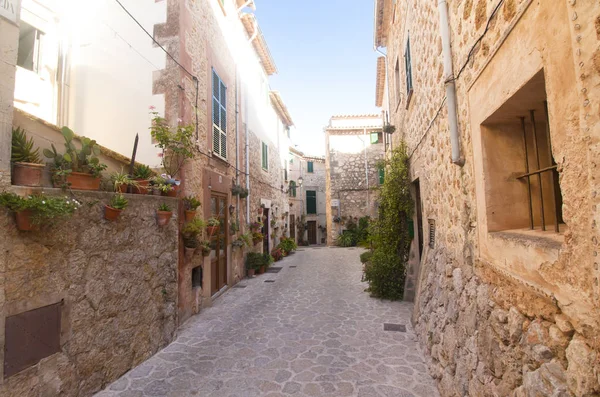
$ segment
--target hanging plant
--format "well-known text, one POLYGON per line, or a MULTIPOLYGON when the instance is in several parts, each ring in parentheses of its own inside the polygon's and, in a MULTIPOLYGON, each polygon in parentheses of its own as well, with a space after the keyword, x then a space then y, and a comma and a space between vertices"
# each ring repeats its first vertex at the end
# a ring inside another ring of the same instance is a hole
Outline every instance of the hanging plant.
POLYGON ((247 198, 249 194, 249 192, 247 188, 241 187, 240 190, 239 197, 243 199, 247 198))
POLYGON ((392 134, 396 131, 396 127, 393 125, 389 123, 386 123, 383 127, 383 132, 388 134, 392 134))

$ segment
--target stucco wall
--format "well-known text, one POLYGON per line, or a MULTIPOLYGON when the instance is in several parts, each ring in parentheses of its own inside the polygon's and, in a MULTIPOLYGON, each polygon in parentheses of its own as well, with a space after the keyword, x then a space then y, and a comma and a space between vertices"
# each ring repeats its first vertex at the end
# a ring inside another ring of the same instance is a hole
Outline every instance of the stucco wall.
POLYGON ((412 1, 398 4, 388 44, 388 75, 393 88, 395 59, 403 60, 407 37, 410 32, 414 92, 408 104, 405 91, 404 68, 400 71, 400 96, 392 88, 390 117, 397 130, 394 139, 405 139, 408 145, 412 179, 420 181, 425 237, 414 319, 418 335, 432 359, 430 371, 438 379, 442 395, 548 395, 559 392, 580 396, 600 393, 598 357, 598 267, 596 263, 598 239, 598 216, 594 157, 598 155, 598 113, 589 109, 597 108, 598 67, 596 62, 599 36, 594 24, 600 12, 596 3, 571 1, 541 2, 509 0, 504 2, 469 62, 466 57, 476 41, 482 34, 495 4, 485 0, 449 2, 451 36, 455 75, 464 68, 457 80, 459 127, 464 168, 451 164, 447 114, 442 102, 445 94, 442 69, 437 3, 412 1), (481 135, 486 131, 480 125, 542 68, 544 72, 549 112, 553 155, 558 165, 565 223, 560 235, 537 232, 500 234, 488 232, 485 179, 491 176, 484 171, 481 135), (434 249, 428 247, 427 219, 436 221, 434 249))
MULTIPOLYGON (((83 203, 72 217, 51 227, 35 232, 20 232, 16 229, 13 215, 3 210, 0 216, 1 243, 0 272, 3 282, 0 286, 0 345, 4 346, 4 320, 9 316, 62 301, 61 351, 22 371, 0 382, 0 394, 4 396, 39 396, 52 395, 89 396, 148 358, 172 340, 177 324, 177 267, 178 245, 177 220, 176 215, 166 227, 157 226, 155 217, 158 204, 165 202, 174 207, 175 199, 151 196, 127 195, 130 204, 115 223, 103 220, 103 204, 109 202, 111 194, 98 192, 75 192, 75 197, 83 203)), ((46 189, 45 194, 60 195, 64 194, 60 189, 46 189)))

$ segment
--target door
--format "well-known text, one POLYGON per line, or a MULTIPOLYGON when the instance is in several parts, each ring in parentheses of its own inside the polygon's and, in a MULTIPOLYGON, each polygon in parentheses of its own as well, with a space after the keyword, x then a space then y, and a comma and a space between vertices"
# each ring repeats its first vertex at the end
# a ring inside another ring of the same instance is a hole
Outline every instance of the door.
POLYGON ((212 192, 210 202, 210 216, 219 219, 220 223, 218 231, 209 237, 211 245, 211 295, 213 295, 223 288, 227 283, 227 253, 228 235, 227 230, 228 218, 227 220, 228 212, 227 196, 212 192))
POLYGON ((308 221, 308 241, 310 245, 316 245, 317 243, 317 222, 315 221, 308 221))
POLYGON ((417 221, 418 237, 419 257, 419 261, 422 257, 423 247, 423 229, 422 208, 420 186, 419 179, 414 182, 416 201, 416 209, 417 221))
POLYGON ((269 248, 269 242, 270 238, 269 233, 269 228, 270 220, 269 209, 265 208, 263 211, 263 230, 262 232, 264 236, 263 243, 263 253, 270 253, 269 248))
POLYGON ((290 238, 294 240, 295 242, 296 238, 296 226, 295 215, 290 215, 290 238))

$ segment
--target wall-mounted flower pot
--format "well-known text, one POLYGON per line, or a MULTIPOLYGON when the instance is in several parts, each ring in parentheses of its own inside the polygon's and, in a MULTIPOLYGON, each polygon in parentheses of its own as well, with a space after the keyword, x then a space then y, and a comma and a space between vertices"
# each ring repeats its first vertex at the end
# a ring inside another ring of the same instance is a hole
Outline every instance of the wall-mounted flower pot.
POLYGON ((159 226, 164 226, 168 224, 172 216, 172 212, 170 211, 157 211, 157 222, 159 226))
POLYGON ((253 277, 255 274, 255 269, 251 268, 252 269, 247 269, 247 273, 248 277, 253 277))
POLYGON ((192 221, 195 217, 196 215, 196 211, 194 210, 186 210, 185 213, 185 221, 188 222, 192 221))
POLYGON ((104 212, 104 216, 106 220, 113 221, 117 220, 120 215, 122 211, 114 208, 107 205, 104 206, 105 211, 104 212))
POLYGON ((219 226, 207 226, 206 230, 208 235, 211 236, 215 235, 219 230, 219 226))
POLYGON ((144 195, 148 194, 149 190, 149 180, 140 179, 136 179, 136 181, 138 185, 137 186, 133 186, 132 190, 134 194, 140 194, 144 195))
POLYGON ((253 240, 253 244, 256 245, 264 240, 262 239, 258 239, 254 238, 253 240))
POLYGON ((31 218, 32 214, 32 210, 23 210, 25 211, 16 212, 15 217, 17 228, 22 231, 31 231, 38 230, 39 226, 33 224, 31 218))
POLYGON ((211 248, 209 247, 203 246, 202 249, 202 253, 203 257, 209 256, 211 252, 211 248))
POLYGON ((46 165, 42 164, 17 162, 13 163, 12 184, 22 186, 29 186, 36 187, 41 186, 41 182, 43 171, 46 165))
POLYGON ((171 197, 177 197, 179 192, 179 185, 172 185, 172 189, 166 193, 166 196, 171 197))
POLYGON ((67 176, 66 180, 72 190, 99 190, 100 188, 101 179, 93 175, 86 173, 72 172, 67 176))

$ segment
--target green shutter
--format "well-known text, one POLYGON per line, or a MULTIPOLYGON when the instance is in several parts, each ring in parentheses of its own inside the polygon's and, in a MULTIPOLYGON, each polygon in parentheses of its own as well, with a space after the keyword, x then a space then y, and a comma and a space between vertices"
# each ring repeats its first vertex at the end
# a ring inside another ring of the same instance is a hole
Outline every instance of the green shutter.
POLYGON ((317 206, 316 195, 316 191, 306 191, 306 198, 307 214, 317 214, 317 206))
POLYGON ((262 146, 262 168, 266 170, 268 170, 268 147, 263 141, 262 146))
POLYGON ((375 144, 379 143, 378 133, 375 132, 370 134, 370 138, 371 144, 375 144))
POLYGON ((310 160, 307 164, 307 172, 310 173, 314 173, 314 163, 311 161, 310 160))
POLYGON ((296 197, 296 182, 294 181, 290 181, 289 186, 289 193, 290 197, 296 197))
POLYGON ((380 185, 383 185, 385 181, 385 169, 382 167, 380 167, 379 170, 379 181, 380 185))

